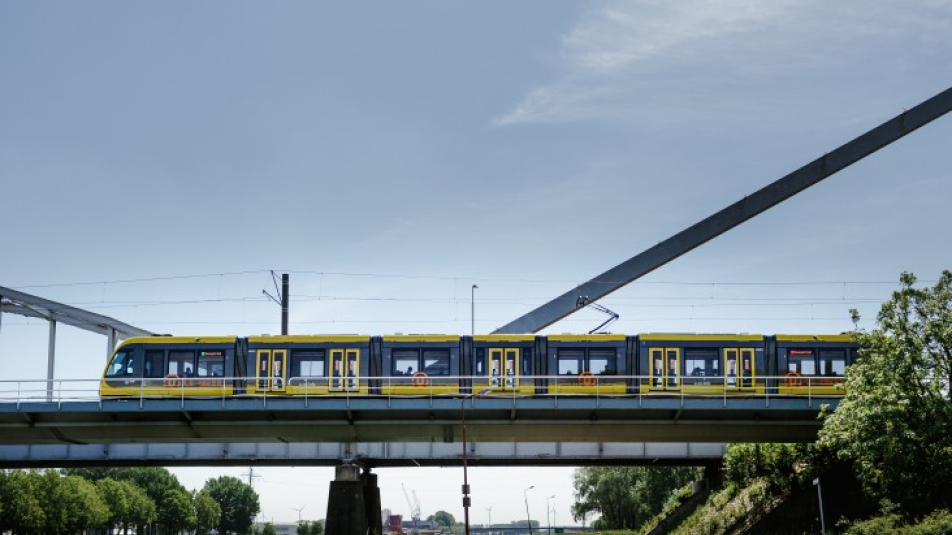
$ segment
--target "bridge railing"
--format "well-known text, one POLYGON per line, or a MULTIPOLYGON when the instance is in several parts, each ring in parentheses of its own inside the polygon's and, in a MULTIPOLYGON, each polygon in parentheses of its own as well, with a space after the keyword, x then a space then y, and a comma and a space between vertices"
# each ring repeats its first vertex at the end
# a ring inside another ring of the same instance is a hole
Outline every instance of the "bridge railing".
POLYGON ((493 398, 565 398, 582 397, 635 399, 639 402, 653 398, 701 399, 721 399, 744 398, 763 399, 768 406, 772 398, 807 398, 812 405, 813 398, 839 397, 845 393, 844 377, 817 377, 794 375, 741 378, 734 376, 719 376, 666 378, 638 375, 580 375, 503 376, 489 378, 485 376, 337 377, 297 377, 286 380, 279 378, 238 377, 64 379, 0 380, 0 403, 62 402, 96 402, 117 397, 142 401, 150 399, 219 399, 246 398, 261 399, 265 405, 269 399, 284 397, 304 398, 305 402, 329 397, 358 398, 457 398, 470 397, 493 398), (103 384, 122 387, 112 395, 100 396, 100 389, 103 384))

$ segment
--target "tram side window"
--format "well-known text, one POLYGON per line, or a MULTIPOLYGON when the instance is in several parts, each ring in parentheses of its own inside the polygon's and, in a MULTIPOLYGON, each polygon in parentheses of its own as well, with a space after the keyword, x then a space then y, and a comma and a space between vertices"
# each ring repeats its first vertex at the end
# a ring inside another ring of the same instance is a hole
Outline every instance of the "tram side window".
POLYGON ((419 361, 419 354, 417 350, 392 350, 393 376, 411 376, 416 372, 421 370, 418 369, 419 361))
POLYGON ((133 375, 133 350, 126 350, 124 351, 117 352, 111 362, 106 375, 110 377, 127 377, 133 375))
POLYGON ((450 350, 446 349, 430 349, 428 350, 423 350, 423 370, 427 375, 434 376, 445 376, 450 375, 450 350))
POLYGON ((326 377, 326 365, 325 352, 321 350, 293 350, 291 354, 291 377, 326 377))
POLYGON ((721 375, 719 366, 720 362, 720 354, 717 348, 686 348, 684 351, 684 373, 686 376, 701 377, 717 377, 721 375))
POLYGON ((216 351, 202 351, 199 356, 197 370, 198 377, 224 377, 224 352, 220 350, 216 351))
POLYGON ((521 366, 522 370, 521 374, 527 376, 532 374, 532 349, 527 348, 522 350, 521 359, 521 366))
POLYGON ((167 372, 167 376, 186 377, 190 377, 194 376, 194 353, 191 351, 169 351, 167 372))
POLYGON ((568 349, 564 349, 557 352, 558 371, 559 375, 577 375, 585 370, 584 354, 584 350, 568 349))
POLYGON ((161 350, 149 350, 145 352, 144 377, 149 378, 159 378, 163 376, 163 368, 165 352, 161 350))
POLYGON ((846 349, 824 350, 820 349, 819 354, 820 374, 824 376, 836 376, 841 377, 845 375, 846 359, 846 349))
POLYGON ((485 349, 478 348, 475 353, 474 364, 475 374, 481 376, 486 374, 486 354, 485 349))
POLYGON ((609 349, 591 349, 589 353, 589 362, 588 371, 597 375, 616 375, 616 354, 615 350, 609 349))
POLYGON ((805 376, 813 376, 816 374, 815 363, 815 355, 813 349, 790 349, 788 352, 788 372, 795 372, 805 376))

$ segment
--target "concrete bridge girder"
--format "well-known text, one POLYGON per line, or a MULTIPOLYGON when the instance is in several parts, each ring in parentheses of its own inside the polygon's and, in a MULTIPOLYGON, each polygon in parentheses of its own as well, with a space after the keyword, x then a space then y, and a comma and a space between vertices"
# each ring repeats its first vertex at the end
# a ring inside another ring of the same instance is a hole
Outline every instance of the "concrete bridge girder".
MULTIPOLYGON (((212 465, 337 466, 344 460, 368 467, 425 466, 457 466, 461 464, 460 443, 408 442, 366 443, 272 443, 157 443, 0 445, 0 468, 127 465, 202 466, 212 465)), ((588 443, 512 442, 487 443, 469 443, 467 461, 470 466, 559 466, 684 463, 702 465, 720 461, 726 446, 721 443, 693 443, 597 442, 588 443)))

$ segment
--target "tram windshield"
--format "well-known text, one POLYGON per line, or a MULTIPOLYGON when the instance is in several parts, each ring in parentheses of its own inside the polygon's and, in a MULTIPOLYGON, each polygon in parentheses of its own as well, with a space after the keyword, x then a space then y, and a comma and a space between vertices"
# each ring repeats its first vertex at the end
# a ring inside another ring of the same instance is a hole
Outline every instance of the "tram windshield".
POLYGON ((133 355, 132 350, 118 351, 113 358, 108 368, 106 375, 109 377, 132 376, 134 368, 133 355))

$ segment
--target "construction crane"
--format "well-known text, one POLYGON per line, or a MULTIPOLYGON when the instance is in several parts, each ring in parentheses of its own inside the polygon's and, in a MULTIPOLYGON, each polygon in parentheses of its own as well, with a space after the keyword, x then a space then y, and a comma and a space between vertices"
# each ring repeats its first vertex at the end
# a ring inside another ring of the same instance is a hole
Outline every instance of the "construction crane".
POLYGON ((417 530, 419 529, 419 525, 421 513, 421 509, 415 491, 413 491, 413 502, 411 502, 410 497, 404 484, 402 484, 404 494, 411 512, 411 518, 413 522, 413 529, 417 530))

